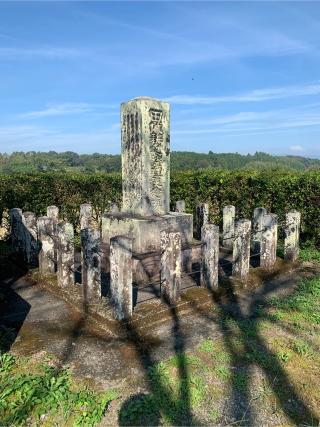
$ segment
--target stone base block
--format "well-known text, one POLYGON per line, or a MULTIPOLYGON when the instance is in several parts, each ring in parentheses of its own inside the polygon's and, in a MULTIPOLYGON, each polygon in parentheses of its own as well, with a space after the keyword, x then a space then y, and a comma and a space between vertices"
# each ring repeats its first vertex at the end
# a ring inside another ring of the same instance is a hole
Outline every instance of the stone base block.
POLYGON ((191 243, 193 239, 193 216, 190 214, 174 212, 165 215, 157 216, 143 216, 133 215, 122 213, 112 213, 104 214, 102 220, 102 242, 108 247, 111 238, 120 235, 126 235, 133 239, 133 252, 140 253, 145 253, 149 252, 160 251, 160 232, 163 230, 179 231, 181 235, 181 241, 183 246, 191 243))

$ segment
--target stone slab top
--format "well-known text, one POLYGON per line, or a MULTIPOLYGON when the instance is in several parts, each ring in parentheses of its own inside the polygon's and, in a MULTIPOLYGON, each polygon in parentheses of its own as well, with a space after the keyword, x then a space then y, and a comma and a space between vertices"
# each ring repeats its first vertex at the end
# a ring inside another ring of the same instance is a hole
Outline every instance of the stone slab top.
POLYGON ((159 221, 168 219, 172 218, 183 217, 188 217, 188 218, 192 217, 192 214, 175 212, 170 212, 167 214, 159 215, 145 216, 137 214, 122 212, 117 212, 113 213, 109 212, 111 213, 104 213, 102 217, 107 218, 122 220, 129 220, 131 219, 145 221, 159 221))
POLYGON ((122 104, 120 105, 129 103, 133 101, 151 101, 164 103, 169 104, 168 102, 151 97, 147 96, 139 96, 141 97, 136 97, 129 100, 121 103, 122 104))

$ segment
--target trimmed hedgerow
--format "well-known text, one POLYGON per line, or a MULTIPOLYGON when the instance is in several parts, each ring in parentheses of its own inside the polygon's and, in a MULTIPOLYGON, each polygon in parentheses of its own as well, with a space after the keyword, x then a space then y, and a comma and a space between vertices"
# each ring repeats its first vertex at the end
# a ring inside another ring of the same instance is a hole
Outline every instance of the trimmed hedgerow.
MULTIPOLYGON (((186 200, 187 212, 193 212, 197 202, 208 202, 210 206, 210 214, 211 220, 217 223, 221 223, 222 207, 228 204, 236 205, 237 217, 251 217, 254 207, 263 206, 278 215, 283 222, 285 212, 291 209, 298 209, 302 215, 302 236, 306 239, 312 239, 319 244, 320 240, 320 171, 297 172, 269 171, 239 171, 203 170, 201 171, 177 172, 172 174, 171 181, 171 201, 173 209, 176 200, 182 199, 186 200)), ((0 175, 0 215, 5 208, 20 207, 24 210, 29 210, 39 214, 44 214, 48 205, 54 204, 60 207, 63 217, 77 224, 79 207, 81 203, 89 202, 93 204, 96 214, 100 213, 106 209, 111 201, 121 203, 121 175, 117 173, 102 173, 92 174, 70 173, 41 173, 37 174, 16 174, 0 175)))

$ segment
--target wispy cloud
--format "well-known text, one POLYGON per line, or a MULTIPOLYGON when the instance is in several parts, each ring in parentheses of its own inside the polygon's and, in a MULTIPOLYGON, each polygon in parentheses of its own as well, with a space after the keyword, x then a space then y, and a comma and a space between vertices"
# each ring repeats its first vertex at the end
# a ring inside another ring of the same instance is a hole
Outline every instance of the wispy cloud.
POLYGON ((82 56, 85 52, 81 50, 76 48, 58 47, 53 46, 41 47, 20 47, 0 47, 0 58, 5 59, 33 59, 39 57, 39 58, 56 59, 68 59, 82 56))
POLYGON ((303 96, 318 95, 320 94, 320 84, 306 84, 308 85, 292 86, 258 89, 250 91, 246 93, 233 95, 208 97, 188 95, 177 95, 166 98, 166 101, 176 104, 187 105, 208 105, 232 102, 258 102, 270 100, 281 99, 303 96))
POLYGON ((37 119, 41 118, 57 116, 76 115, 95 111, 98 108, 105 108, 112 109, 116 107, 115 105, 100 104, 80 103, 63 103, 61 104, 48 104, 43 110, 32 111, 20 114, 18 118, 25 119, 37 119))
POLYGON ((301 145, 293 145, 289 147, 291 151, 297 152, 301 152, 305 150, 304 149, 301 145))

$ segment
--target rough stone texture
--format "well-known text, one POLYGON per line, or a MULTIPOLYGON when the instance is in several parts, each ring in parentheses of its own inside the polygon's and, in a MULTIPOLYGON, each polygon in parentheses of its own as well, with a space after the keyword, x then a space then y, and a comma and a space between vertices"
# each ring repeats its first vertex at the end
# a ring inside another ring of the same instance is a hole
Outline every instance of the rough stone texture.
POLYGON ((233 256, 232 275, 242 279, 246 278, 249 272, 250 260, 250 242, 251 224, 250 220, 243 219, 236 222, 235 229, 235 239, 233 245, 233 256))
POLYGON ((259 207, 254 209, 253 219, 252 226, 252 248, 253 254, 259 254, 260 252, 261 242, 265 224, 264 219, 265 215, 267 215, 267 211, 264 207, 259 207))
POLYGON ((88 203, 86 203, 80 205, 80 230, 90 227, 92 219, 92 205, 88 203))
POLYGON ((47 217, 52 218, 56 224, 59 220, 59 208, 56 206, 52 205, 47 207, 47 217))
POLYGON ((209 205, 206 203, 202 203, 196 206, 196 214, 195 223, 196 221, 195 234, 197 239, 201 240, 201 232, 202 228, 209 220, 209 205))
POLYGON ((74 283, 74 233, 73 224, 62 222, 57 224, 57 278, 58 284, 61 288, 72 286, 74 283))
POLYGON ((118 213, 120 211, 118 206, 117 203, 112 203, 110 206, 110 213, 118 213))
POLYGON ((53 219, 46 216, 38 217, 37 223, 38 235, 38 239, 40 243, 39 262, 39 272, 43 275, 52 274, 55 272, 54 251, 54 244, 55 246, 54 237, 54 224, 53 219))
POLYGON ((18 208, 14 208, 10 210, 10 215, 11 233, 10 231, 11 245, 13 250, 18 253, 23 254, 24 246, 24 218, 22 212, 22 210, 18 208))
POLYGON ((152 98, 140 97, 121 104, 121 134, 122 156, 123 212, 144 215, 162 215, 169 212, 170 159, 169 104, 152 98))
POLYGON ((184 213, 186 209, 185 206, 185 201, 183 200, 178 200, 180 201, 176 201, 176 212, 183 213, 184 213))
POLYGON ((57 229, 57 225, 59 221, 59 209, 57 206, 53 205, 47 207, 47 217, 52 218, 53 222, 53 228, 54 246, 54 258, 56 265, 57 263, 57 254, 58 244, 57 229))
POLYGON ((227 248, 232 249, 233 248, 233 244, 235 231, 235 207, 231 205, 228 205, 223 208, 223 246, 227 248))
POLYGON ((182 263, 181 250, 181 237, 179 232, 174 232, 163 230, 161 233, 161 268, 160 272, 161 284, 161 296, 163 301, 171 305, 176 304, 180 298, 181 276, 181 267, 182 263))
POLYGON ((218 285, 218 274, 219 252, 219 227, 213 224, 208 223, 203 226, 202 231, 202 252, 201 275, 201 284, 205 287, 211 289, 215 289, 218 285))
POLYGON ((37 260, 38 252, 38 246, 37 239, 38 241, 37 224, 37 219, 35 214, 31 212, 23 212, 24 222, 24 257, 25 261, 29 264, 36 264, 37 260))
POLYGON ((277 238, 278 234, 277 229, 277 215, 273 214, 264 214, 264 230, 262 233, 260 248, 260 266, 267 269, 270 269, 274 267, 276 261, 277 243, 277 238))
POLYGON ((82 260, 82 281, 85 300, 90 299, 94 299, 101 298, 101 266, 100 245, 101 241, 100 236, 100 231, 96 229, 84 228, 86 229, 81 230, 81 238, 82 260))
POLYGON ((163 216, 144 217, 136 215, 131 215, 123 213, 111 214, 104 214, 102 218, 102 240, 106 248, 107 253, 111 238, 120 235, 127 235, 133 239, 133 252, 138 253, 143 253, 156 251, 160 251, 160 231, 165 229, 178 230, 181 234, 181 240, 183 245, 187 245, 193 243, 193 219, 191 214, 172 212, 163 216))
POLYGON ((285 237, 284 248, 284 256, 285 260, 290 261, 294 261, 298 258, 299 252, 299 242, 300 228, 301 216, 300 212, 294 210, 287 213, 286 216, 285 237))
POLYGON ((110 284, 111 300, 113 304, 115 319, 120 320, 131 318, 133 311, 133 293, 132 284, 133 280, 132 269, 133 265, 132 256, 132 239, 126 236, 116 236, 111 239, 110 246, 110 284))

